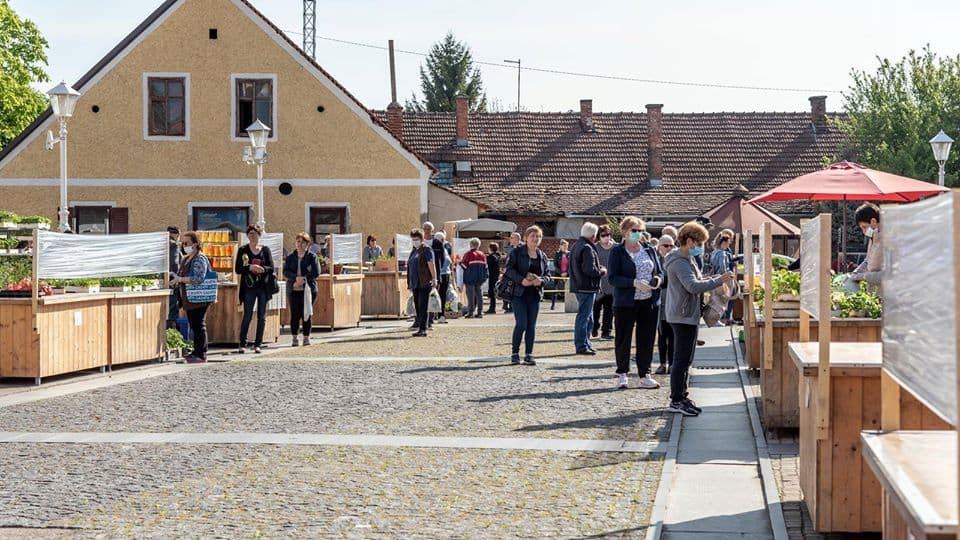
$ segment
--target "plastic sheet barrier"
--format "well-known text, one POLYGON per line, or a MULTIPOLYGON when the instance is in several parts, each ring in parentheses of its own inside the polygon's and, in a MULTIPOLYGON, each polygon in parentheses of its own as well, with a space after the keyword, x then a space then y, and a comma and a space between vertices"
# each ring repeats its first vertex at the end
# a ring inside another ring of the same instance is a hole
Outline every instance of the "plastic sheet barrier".
POLYGON ((169 235, 165 232, 105 235, 88 235, 66 234, 49 231, 38 231, 38 244, 35 251, 39 255, 38 277, 45 279, 71 279, 109 277, 122 277, 163 273, 167 272, 168 242, 169 235))
POLYGON ((820 244, 822 232, 821 220, 817 218, 808 221, 802 225, 801 230, 800 271, 801 275, 800 286, 800 300, 801 308, 819 321, 821 315, 819 311, 820 306, 822 262, 820 258, 821 248, 820 244))
MULTIPOLYGON (((260 245, 268 247, 274 259, 275 265, 279 266, 279 263, 282 263, 283 257, 284 235, 281 233, 264 233, 260 239, 260 245)), ((243 235, 240 242, 241 246, 246 245, 249 243, 247 236, 243 235)))
POLYGON ((459 238, 453 238, 453 244, 454 254, 462 258, 466 253, 470 250, 469 239, 459 238))
POLYGON ((404 261, 408 260, 412 250, 412 241, 409 235, 396 234, 395 239, 396 255, 398 260, 402 260, 404 261))
POLYGON ((341 264, 360 263, 362 258, 363 237, 361 233, 340 235, 338 234, 331 235, 333 262, 335 264, 341 264))
POLYGON ((881 214, 883 261, 883 280, 884 304, 882 341, 884 368, 922 402, 953 425, 957 425, 956 347, 958 338, 955 333, 956 314, 954 307, 957 290, 953 272, 954 253, 957 248, 956 232, 952 228, 954 194, 940 196, 917 203, 883 208, 881 214))

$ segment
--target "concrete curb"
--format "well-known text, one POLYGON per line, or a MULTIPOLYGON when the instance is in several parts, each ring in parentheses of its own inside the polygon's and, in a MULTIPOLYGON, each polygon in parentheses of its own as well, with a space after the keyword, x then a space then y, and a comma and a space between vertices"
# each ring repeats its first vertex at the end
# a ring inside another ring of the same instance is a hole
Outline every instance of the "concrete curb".
POLYGON ((663 521, 666 515, 666 508, 670 490, 672 486, 676 469, 676 463, 679 447, 679 441, 681 430, 682 415, 674 413, 671 428, 671 433, 668 441, 659 484, 650 518, 650 525, 647 531, 646 540, 659 540, 661 536, 663 527, 663 521))

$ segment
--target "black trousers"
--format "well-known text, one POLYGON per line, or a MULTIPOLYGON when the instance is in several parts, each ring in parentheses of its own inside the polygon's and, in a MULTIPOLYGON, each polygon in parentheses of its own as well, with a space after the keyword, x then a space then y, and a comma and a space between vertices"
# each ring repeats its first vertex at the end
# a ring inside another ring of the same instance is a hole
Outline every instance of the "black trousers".
POLYGON ((206 304, 186 311, 188 320, 193 336, 193 347, 192 356, 205 359, 207 355, 208 348, 207 331, 205 321, 205 317, 210 304, 206 304))
POLYGON ((304 290, 291 291, 288 304, 290 312, 291 335, 296 338, 301 332, 301 324, 302 326, 302 335, 309 338, 312 328, 312 318, 304 318, 304 290))
POLYGON ((627 374, 630 370, 631 347, 635 338, 636 352, 636 361, 640 377, 644 377, 650 373, 659 312, 652 299, 636 300, 632 306, 614 307, 615 317, 615 350, 617 367, 616 374, 627 374))
POLYGON ((602 330, 602 335, 610 335, 613 323, 613 298, 612 294, 606 294, 600 293, 594 303, 594 320, 593 333, 602 330))
POLYGON ((675 345, 675 340, 672 326, 664 320, 660 320, 658 328, 658 342, 657 346, 659 351, 660 363, 661 366, 672 365, 675 345))
POLYGON ((489 300, 489 312, 496 312, 497 295, 496 297, 496 281, 492 275, 488 281, 488 293, 487 293, 489 300))
POLYGON ((413 291, 416 313, 416 317, 415 326, 417 327, 418 331, 425 332, 427 328, 427 322, 429 315, 428 311, 429 305, 429 298, 432 287, 414 289, 413 291))
POLYGON ((256 307, 257 321, 255 342, 254 343, 256 347, 261 347, 265 328, 267 305, 271 297, 265 287, 245 288, 243 302, 243 313, 240 330, 240 345, 243 346, 247 344, 247 337, 249 334, 249 328, 253 315, 255 305, 256 307))
POLYGON ((439 274, 438 292, 440 296, 441 302, 441 312, 437 314, 437 321, 444 315, 443 305, 445 307, 447 294, 450 286, 450 274, 439 274))
POLYGON ((676 324, 671 324, 675 340, 674 349, 674 358, 670 375, 671 401, 680 402, 688 397, 688 383, 689 373, 694 357, 698 332, 698 325, 676 324))

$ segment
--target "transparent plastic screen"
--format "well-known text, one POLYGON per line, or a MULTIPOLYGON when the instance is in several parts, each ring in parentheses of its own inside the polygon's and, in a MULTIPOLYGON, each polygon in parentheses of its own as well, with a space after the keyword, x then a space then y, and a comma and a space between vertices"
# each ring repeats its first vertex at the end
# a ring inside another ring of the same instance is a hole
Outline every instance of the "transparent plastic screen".
POLYGON ((396 252, 398 260, 407 260, 409 257, 412 250, 412 239, 407 235, 402 235, 398 234, 395 236, 396 242, 396 252))
POLYGON ((88 235, 66 234, 49 231, 38 231, 38 245, 35 250, 39 257, 38 277, 46 279, 72 279, 106 277, 121 277, 163 273, 167 271, 168 243, 169 234, 165 232, 105 235, 88 235))
POLYGON ((957 285, 954 280, 954 252, 957 248, 957 231, 953 231, 953 198, 955 193, 916 203, 884 208, 881 214, 883 261, 882 291, 884 304, 882 341, 884 367, 912 394, 953 425, 957 425, 956 356, 957 337, 955 333, 957 285))
POLYGON ((801 234, 800 267, 801 272, 800 293, 801 308, 807 312, 816 319, 820 318, 819 308, 820 304, 822 263, 820 259, 821 219, 813 219, 801 225, 801 234))
MULTIPOLYGON (((280 264, 283 262, 283 247, 284 237, 282 233, 264 233, 260 239, 260 245, 269 248, 271 254, 273 258, 275 266, 279 269, 280 264)), ((246 235, 241 236, 241 245, 247 245, 249 241, 246 235)))
POLYGON ((453 245, 455 255, 462 257, 470 250, 469 239, 458 238, 454 238, 453 245))
POLYGON ((356 234, 332 235, 333 255, 333 264, 342 264, 357 263, 361 262, 363 241, 361 233, 356 234))

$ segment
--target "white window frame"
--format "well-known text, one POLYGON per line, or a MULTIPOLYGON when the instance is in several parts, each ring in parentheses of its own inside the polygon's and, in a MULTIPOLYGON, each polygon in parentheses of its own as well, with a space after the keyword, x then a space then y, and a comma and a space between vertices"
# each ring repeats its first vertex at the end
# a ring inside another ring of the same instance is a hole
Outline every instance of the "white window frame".
MULTIPOLYGON (((116 201, 71 201, 68 208, 87 207, 106 208, 110 209, 118 207, 116 201)), ((79 211, 75 213, 71 212, 70 217, 71 222, 75 221, 76 225, 77 234, 79 234, 80 225, 79 220, 79 211)), ((109 214, 108 212, 107 230, 104 234, 111 235, 109 214)))
MULTIPOLYGON (((311 209, 316 208, 345 208, 345 226, 348 231, 353 231, 352 226, 352 212, 351 203, 347 202, 306 202, 304 208, 304 222, 305 226, 304 231, 312 235, 311 209)), ((316 242, 318 239, 312 239, 316 242)))
POLYGON ((143 75, 142 85, 143 117, 143 140, 148 141, 189 142, 191 134, 191 77, 190 73, 180 72, 145 72, 143 75), (149 78, 184 78, 184 136, 154 135, 149 135, 149 113, 150 109, 149 88, 149 78))
POLYGON ((268 141, 272 143, 278 141, 278 118, 279 114, 278 105, 278 78, 276 73, 234 73, 230 75, 230 100, 231 106, 230 129, 230 138, 232 142, 249 142, 249 137, 237 137, 235 129, 237 118, 237 106, 236 83, 238 79, 270 79, 272 82, 272 124, 267 125, 272 129, 269 134, 268 141))

